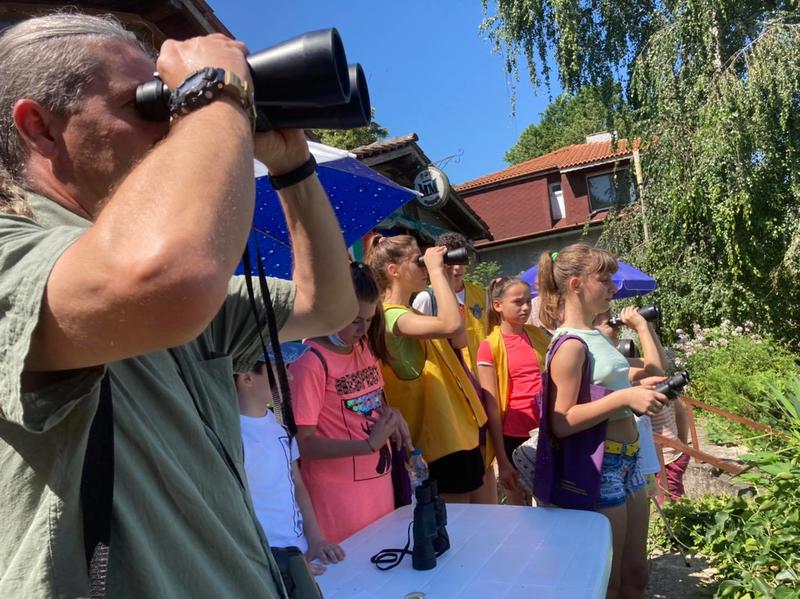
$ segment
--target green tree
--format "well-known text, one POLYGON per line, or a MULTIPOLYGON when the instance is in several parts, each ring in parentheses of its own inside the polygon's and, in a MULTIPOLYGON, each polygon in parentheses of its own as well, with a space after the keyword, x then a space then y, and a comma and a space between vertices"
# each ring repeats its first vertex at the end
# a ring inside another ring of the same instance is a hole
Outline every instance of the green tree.
POLYGON ((517 142, 505 155, 504 160, 510 164, 517 164, 571 144, 583 143, 586 135, 601 131, 615 131, 624 135, 626 124, 623 119, 624 109, 619 85, 607 90, 594 86, 588 86, 580 89, 576 94, 566 93, 559 96, 546 107, 539 123, 530 125, 520 136, 517 142))
POLYGON ((630 133, 643 139, 644 192, 641 207, 608 218, 600 243, 654 275, 661 285, 657 295, 666 308, 666 332, 694 323, 715 324, 724 318, 736 321, 753 320, 777 336, 800 342, 800 163, 800 14, 795 0, 495 0, 496 14, 488 15, 482 26, 497 50, 505 55, 508 71, 516 77, 520 58, 526 62, 534 86, 549 84, 547 56, 554 55, 561 87, 574 93, 588 85, 623 84, 632 119, 630 133))
POLYGON ((389 133, 384 127, 374 121, 375 110, 372 108, 371 121, 367 126, 354 129, 342 130, 320 129, 313 130, 313 133, 319 138, 321 143, 342 149, 348 150, 373 143, 387 137, 389 133))
POLYGON ((476 285, 483 287, 488 287, 489 283, 498 276, 500 275, 501 269, 500 265, 493 261, 484 261, 477 264, 464 275, 464 279, 476 285))

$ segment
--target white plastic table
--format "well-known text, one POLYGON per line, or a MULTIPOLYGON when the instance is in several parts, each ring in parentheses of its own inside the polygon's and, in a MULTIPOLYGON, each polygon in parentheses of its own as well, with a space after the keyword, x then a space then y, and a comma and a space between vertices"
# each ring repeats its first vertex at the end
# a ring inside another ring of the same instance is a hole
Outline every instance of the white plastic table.
POLYGON ((436 568, 426 571, 413 571, 410 554, 406 556, 401 564, 389 571, 379 571, 368 559, 382 549, 403 547, 406 542, 408 525, 413 515, 410 505, 396 510, 345 540, 342 544, 347 556, 343 562, 329 566, 325 574, 316 578, 326 599, 402 599, 410 592, 423 592, 425 599, 508 599, 514 598, 555 599, 589 599, 605 597, 612 557, 610 524, 605 517, 597 513, 562 509, 490 505, 448 504, 448 531, 452 547, 437 560, 436 568))

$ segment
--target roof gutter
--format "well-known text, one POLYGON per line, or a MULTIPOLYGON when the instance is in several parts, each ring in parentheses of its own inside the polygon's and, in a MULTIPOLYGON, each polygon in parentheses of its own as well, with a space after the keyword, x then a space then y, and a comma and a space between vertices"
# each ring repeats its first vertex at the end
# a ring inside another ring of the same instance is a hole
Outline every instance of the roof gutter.
MULTIPOLYGON (((584 228, 586 224, 585 222, 576 225, 572 225, 555 229, 551 229, 530 234, 481 243, 475 245, 476 250, 480 250, 505 245, 512 247, 532 240, 550 237, 559 237, 584 228)), ((588 226, 591 229, 603 224, 604 218, 599 220, 590 222, 588 226)))

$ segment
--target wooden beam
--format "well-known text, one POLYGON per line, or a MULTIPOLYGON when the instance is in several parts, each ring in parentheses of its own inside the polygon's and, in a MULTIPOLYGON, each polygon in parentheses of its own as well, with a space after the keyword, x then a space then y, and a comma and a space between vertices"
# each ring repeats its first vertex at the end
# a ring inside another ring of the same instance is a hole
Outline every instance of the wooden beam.
POLYGON ((655 443, 657 447, 669 447, 691 456, 698 460, 709 464, 732 475, 737 475, 744 471, 746 467, 731 463, 684 444, 680 441, 671 439, 657 433, 653 433, 655 443))
POLYGON ((760 423, 720 409, 716 407, 682 395, 682 399, 690 405, 716 414, 745 426, 753 430, 777 436, 789 440, 790 436, 780 431, 778 431, 760 423))

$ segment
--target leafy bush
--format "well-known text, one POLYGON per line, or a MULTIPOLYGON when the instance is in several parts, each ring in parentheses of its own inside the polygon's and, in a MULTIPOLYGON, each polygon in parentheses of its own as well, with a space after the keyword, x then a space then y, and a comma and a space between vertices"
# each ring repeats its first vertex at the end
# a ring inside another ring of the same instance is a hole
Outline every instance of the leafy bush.
MULTIPOLYGON (((720 326, 705 329, 695 324, 691 335, 678 329, 678 342, 674 347, 677 353, 676 365, 687 369, 693 377, 687 392, 693 398, 781 430, 792 428, 792 422, 780 405, 782 399, 800 392, 800 371, 794 355, 786 346, 768 336, 757 334, 751 321, 736 327, 726 320, 720 326)), ((712 440, 741 442, 750 438, 751 444, 760 447, 773 440, 767 439, 757 442, 753 431, 713 415, 703 414, 712 440)))
MULTIPOLYGON (((700 400, 769 425, 778 432, 775 436, 754 439, 752 430, 735 440, 753 447, 766 447, 771 450, 751 453, 740 458, 749 467, 739 478, 754 486, 754 495, 742 497, 707 497, 697 501, 682 501, 666 505, 665 510, 678 541, 707 556, 711 564, 717 568, 719 584, 714 595, 719 598, 744 598, 767 597, 779 599, 796 597, 800 579, 800 371, 793 355, 784 345, 754 331, 751 322, 737 328, 726 321, 717 327, 709 328, 694 327, 691 336, 679 330, 678 359, 694 376, 689 394, 700 400)), ((713 426, 722 426, 723 419, 711 419, 713 426)))
POLYGON ((711 564, 718 569, 720 582, 716 590, 715 598, 742 598, 767 597, 779 599, 796 597, 800 578, 800 437, 793 437, 782 452, 765 452, 750 454, 741 458, 752 468, 740 477, 756 485, 757 493, 752 497, 707 497, 697 501, 681 501, 667 504, 664 509, 678 540, 683 544, 707 556, 711 564))

